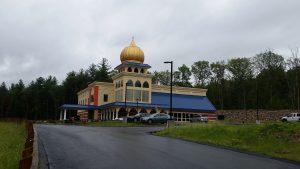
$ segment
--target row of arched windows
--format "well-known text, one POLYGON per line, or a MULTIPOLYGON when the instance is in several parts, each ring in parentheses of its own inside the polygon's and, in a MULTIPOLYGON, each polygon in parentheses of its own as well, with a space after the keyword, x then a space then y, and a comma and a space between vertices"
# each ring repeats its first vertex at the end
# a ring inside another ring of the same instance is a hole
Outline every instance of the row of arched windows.
MULTIPOLYGON (((139 80, 138 79, 135 83, 135 85, 132 80, 128 80, 126 84, 128 85, 126 86, 138 87, 149 88, 149 84, 146 80, 143 84, 143 86, 139 80)), ((116 84, 116 88, 122 87, 123 85, 123 81, 121 80, 122 81, 118 81, 116 84)))
MULTIPOLYGON (((141 83, 139 80, 137 80, 134 85, 134 87, 138 87, 149 88, 149 84, 146 80, 143 84, 142 86, 141 83)), ((133 86, 133 81, 132 80, 128 80, 127 82, 127 86, 133 86)))
MULTIPOLYGON (((133 71, 131 67, 128 67, 127 72, 132 72, 139 73, 139 72, 138 68, 134 68, 133 71)), ((144 73, 144 69, 142 68, 140 71, 140 73, 144 73)))

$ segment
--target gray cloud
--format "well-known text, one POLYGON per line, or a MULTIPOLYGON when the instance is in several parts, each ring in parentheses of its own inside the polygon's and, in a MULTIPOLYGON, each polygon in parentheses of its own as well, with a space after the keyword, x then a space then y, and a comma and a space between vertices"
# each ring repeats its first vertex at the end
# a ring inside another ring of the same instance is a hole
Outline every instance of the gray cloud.
POLYGON ((162 62, 166 60, 173 60, 176 67, 184 63, 190 65, 195 61, 201 60, 216 61, 222 59, 226 60, 233 57, 252 56, 266 49, 271 48, 287 57, 289 56, 289 47, 300 47, 300 37, 299 33, 300 27, 299 19, 300 13, 299 7, 300 1, 296 0, 277 0, 261 1, 257 0, 249 1, 244 0, 194 1, 173 0, 147 1, 126 1, 122 0, 102 1, 93 0, 79 1, 70 0, 66 1, 38 0, 19 1, 15 0, 1 0, 0 8, 0 81, 15 82, 22 78, 27 83, 40 76, 54 75, 60 80, 64 79, 68 71, 86 68, 91 64, 99 62, 102 57, 106 57, 114 68, 120 63, 119 56, 122 49, 129 44, 131 38, 134 34, 137 43, 145 52, 145 62, 153 66, 152 70, 162 70, 168 68, 162 62))

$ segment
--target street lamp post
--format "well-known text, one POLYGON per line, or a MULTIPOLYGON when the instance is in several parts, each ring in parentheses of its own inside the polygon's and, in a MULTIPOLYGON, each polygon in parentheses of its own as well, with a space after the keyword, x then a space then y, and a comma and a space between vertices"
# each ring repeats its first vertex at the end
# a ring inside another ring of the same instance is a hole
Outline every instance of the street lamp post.
POLYGON ((173 84, 173 61, 166 61, 163 63, 167 64, 171 64, 171 75, 170 90, 170 110, 169 111, 170 115, 173 115, 172 110, 172 97, 173 93, 172 90, 173 86, 172 88, 173 84))
POLYGON ((139 99, 140 98, 136 98, 137 103, 136 101, 137 107, 137 113, 139 113, 138 110, 138 105, 139 101, 138 103, 139 99))
POLYGON ((256 77, 256 123, 260 124, 259 123, 259 115, 258 112, 259 114, 258 100, 258 93, 259 95, 258 90, 258 77, 256 77))

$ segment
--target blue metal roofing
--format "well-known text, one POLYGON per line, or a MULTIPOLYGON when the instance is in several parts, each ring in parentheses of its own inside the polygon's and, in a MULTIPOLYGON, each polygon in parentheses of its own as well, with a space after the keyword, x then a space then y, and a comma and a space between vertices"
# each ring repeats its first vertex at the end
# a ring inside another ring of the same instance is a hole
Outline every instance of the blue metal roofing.
MULTIPOLYGON (((139 108, 140 107, 147 108, 154 108, 159 107, 168 108, 168 106, 167 105, 157 104, 150 104, 142 103, 138 103, 139 108)), ((125 102, 114 102, 106 104, 100 106, 102 109, 115 106, 123 107, 125 106, 125 102)), ((136 107, 137 105, 137 103, 135 102, 127 102, 126 105, 128 107, 136 107)))
MULTIPOLYGON (((216 111, 216 109, 213 105, 208 98, 209 97, 203 96, 186 95, 180 94, 173 94, 172 101, 173 109, 176 110, 176 109, 181 110, 190 110, 199 111, 212 112, 216 111)), ((169 107, 170 103, 170 94, 168 93, 166 93, 152 92, 152 104, 161 104, 166 106, 169 107)))
POLYGON ((139 63, 125 61, 123 62, 114 69, 117 69, 124 65, 134 66, 139 67, 143 67, 148 69, 152 67, 151 66, 147 64, 139 63))
MULTIPOLYGON (((189 95, 177 94, 173 94, 173 110, 199 111, 208 112, 212 112, 216 111, 215 107, 213 105, 210 101, 206 96, 197 96, 189 95)), ((139 107, 148 108, 159 108, 168 109, 170 104, 170 94, 166 93, 152 92, 152 103, 150 104, 142 103, 138 103, 139 107)), ((96 110, 103 109, 116 106, 120 107, 124 107, 126 103, 122 102, 113 102, 111 103, 106 104, 99 106, 87 105, 65 104, 60 107, 63 109, 88 110, 96 110)), ((135 107, 138 105, 134 102, 127 102, 126 106, 129 107, 135 107)))
POLYGON ((101 109, 101 107, 99 106, 90 105, 86 105, 70 104, 64 104, 59 108, 64 109, 79 110, 94 110, 101 109))

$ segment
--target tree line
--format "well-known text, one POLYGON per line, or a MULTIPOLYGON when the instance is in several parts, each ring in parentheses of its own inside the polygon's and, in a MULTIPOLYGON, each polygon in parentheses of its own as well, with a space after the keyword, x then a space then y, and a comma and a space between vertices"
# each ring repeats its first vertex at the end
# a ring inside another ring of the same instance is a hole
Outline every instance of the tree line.
POLYGON ((21 79, 17 84, 12 83, 8 88, 4 82, 0 86, 0 118, 12 117, 17 118, 22 118, 39 120, 46 119, 59 119, 59 114, 60 112, 59 107, 64 104, 77 104, 77 92, 85 88, 94 81, 98 81, 111 82, 111 78, 113 71, 110 71, 110 66, 107 59, 103 58, 100 63, 96 64, 91 64, 87 70, 81 69, 78 71, 72 71, 68 73, 66 78, 60 85, 56 78, 52 76, 46 77, 47 78, 40 77, 32 81, 27 85, 26 87, 21 79))
MULTIPOLYGON (((267 50, 252 57, 245 57, 233 58, 226 61, 223 60, 210 63, 207 61, 203 60, 195 62, 189 67, 184 64, 174 71, 173 75, 175 86, 208 88, 207 95, 216 107, 218 109, 257 109, 255 108, 272 110, 279 109, 295 109, 299 110, 299 84, 300 62, 298 55, 298 49, 291 49, 291 56, 285 60, 283 56, 276 53, 271 50, 267 50)), ((153 83, 155 84, 170 85, 170 71, 154 71, 153 83)))
MULTIPOLYGON (((291 50, 291 56, 287 59, 271 50, 267 50, 252 57, 245 57, 233 58, 226 61, 222 60, 210 63, 204 59, 193 63, 190 67, 184 64, 176 69, 173 74, 174 86, 204 88, 208 89, 207 95, 217 109, 253 109, 257 108, 262 109, 299 109, 299 87, 300 61, 298 57, 298 49, 291 50)), ((107 59, 103 58, 98 64, 91 64, 86 70, 72 71, 67 73, 67 77, 59 84, 56 78, 51 76, 45 78, 40 77, 25 85, 22 80, 15 84, 8 86, 3 82, 0 86, 0 117, 15 117, 33 119, 59 119, 59 107, 63 104, 77 104, 77 92, 85 88, 94 81, 112 82, 111 77, 116 73, 113 69, 112 71, 107 59)), ((170 71, 153 71, 153 84, 170 85, 170 71)))

